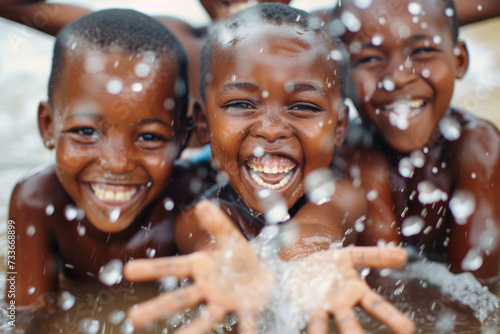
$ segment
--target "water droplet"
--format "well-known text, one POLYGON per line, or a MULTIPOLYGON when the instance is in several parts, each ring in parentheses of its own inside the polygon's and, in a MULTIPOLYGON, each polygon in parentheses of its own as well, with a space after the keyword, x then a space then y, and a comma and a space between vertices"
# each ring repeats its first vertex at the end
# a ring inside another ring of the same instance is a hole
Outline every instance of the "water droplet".
POLYGON ((420 216, 411 216, 407 218, 402 222, 402 224, 401 231, 404 236, 408 237, 414 235, 415 235, 421 232, 425 224, 424 219, 420 216))
POLYGON ((36 231, 36 229, 33 225, 29 225, 31 226, 28 226, 26 233, 28 237, 30 237, 34 235, 36 231))
POLYGON ((477 174, 473 172, 471 174, 471 178, 474 179, 478 178, 477 177, 477 174))
POLYGON ((258 158, 259 158, 264 156, 265 152, 263 147, 259 145, 258 145, 254 148, 253 155, 258 158))
POLYGON ((433 43, 440 45, 439 44, 443 41, 442 40, 441 36, 437 35, 433 37, 433 43))
POLYGON ((121 92, 123 88, 123 84, 121 80, 119 79, 113 79, 109 81, 106 86, 106 91, 107 89, 108 93, 115 95, 120 93, 121 92))
POLYGON ((146 185, 147 188, 150 188, 152 186, 152 182, 150 180, 146 185))
POLYGON ((418 198, 419 202, 423 204, 430 204, 438 202, 442 200, 445 201, 448 199, 447 193, 438 188, 430 181, 423 181, 418 184, 417 188, 419 193, 418 198))
POLYGON ((105 68, 105 61, 103 56, 97 54, 93 54, 86 57, 84 63, 84 71, 88 73, 94 74, 97 73, 101 71, 105 68))
POLYGON ((482 5, 478 5, 477 8, 478 11, 482 11, 483 8, 482 5))
POLYGON ((378 191, 376 190, 372 190, 370 191, 366 194, 367 201, 371 202, 378 198, 378 191))
POLYGON ((86 232, 86 227, 82 225, 79 224, 77 227, 77 232, 79 235, 80 236, 84 236, 86 232))
POLYGON ((306 194, 309 201, 317 205, 323 204, 331 200, 335 192, 335 181, 333 173, 330 169, 317 169, 309 173, 306 177, 305 182, 306 194))
POLYGON ((36 288, 32 286, 30 286, 27 291, 29 295, 32 295, 36 290, 36 288))
POLYGON ((452 17, 454 14, 454 10, 451 8, 446 8, 445 11, 445 15, 449 17, 452 17))
POLYGON ((341 21, 346 28, 351 32, 355 32, 359 31, 361 27, 361 23, 357 17, 352 13, 351 12, 346 10, 342 12, 341 17, 341 21))
POLYGON ((410 178, 413 176, 414 172, 414 166, 411 162, 409 158, 403 158, 399 161, 398 170, 400 174, 400 175, 406 178, 410 178))
POLYGON ((45 212, 47 216, 51 216, 54 213, 55 209, 54 205, 50 204, 46 206, 45 212))
POLYGON ((85 318, 81 320, 79 324, 79 328, 80 332, 87 334, 96 334, 100 328, 100 324, 98 320, 89 318, 85 318))
POLYGON ((365 9, 369 7, 372 3, 372 0, 354 0, 354 4, 357 8, 361 9, 365 9))
POLYGON ((478 249, 472 248, 471 248, 466 255, 463 260, 461 264, 461 266, 462 270, 467 271, 474 271, 478 269, 482 266, 483 262, 483 258, 480 251, 478 249))
POLYGON ((151 248, 147 248, 145 252, 147 257, 149 258, 153 258, 155 255, 156 254, 156 250, 151 248))
POLYGON ((118 310, 113 310, 108 316, 108 320, 111 324, 116 325, 117 325, 122 322, 125 318, 126 317, 126 313, 124 311, 118 310))
POLYGON ((104 266, 101 267, 99 273, 99 280, 104 284, 109 286, 120 283, 122 279, 122 273, 123 265, 122 261, 118 260, 119 259, 114 259, 104 266))
POLYGON ((179 282, 177 278, 178 277, 172 276, 166 276, 168 277, 164 277, 159 280, 160 285, 163 291, 170 291, 177 288, 179 282))
POLYGON ((123 334, 130 334, 134 333, 135 329, 135 328, 131 320, 126 318, 120 327, 120 333, 123 334))
POLYGON ((172 110, 175 106, 175 101, 173 99, 169 98, 167 98, 163 103, 163 107, 168 111, 172 110))
POLYGON ((68 221, 72 221, 77 217, 78 211, 77 213, 77 208, 73 206, 69 205, 65 207, 65 216, 68 221))
POLYGON ((369 274, 371 270, 371 269, 367 267, 368 268, 363 268, 360 272, 360 278, 364 280, 369 274))
POLYGON ((132 83, 131 88, 132 91, 138 93, 136 92, 141 92, 143 89, 143 84, 139 82, 134 82, 136 83, 132 83))
POLYGON ((418 151, 414 151, 411 153, 409 158, 414 167, 419 168, 423 167, 425 163, 425 156, 423 152, 416 150, 418 151))
POLYGON ((366 218, 367 217, 363 216, 361 217, 355 221, 354 226, 355 231, 357 231, 359 233, 363 232, 365 229, 365 222, 366 218))
POLYGON ((439 128, 442 134, 446 139, 450 141, 454 141, 460 138, 462 129, 461 125, 456 119, 449 117, 445 117, 440 120, 439 124, 439 128))
POLYGON ((134 72, 138 77, 143 78, 148 76, 151 72, 151 66, 147 64, 143 63, 137 63, 134 68, 134 72))
POLYGON ((266 98, 269 97, 269 92, 265 90, 265 91, 262 92, 262 98, 266 98))
POLYGON ((329 55, 331 59, 338 62, 344 59, 344 55, 341 51, 337 50, 332 50, 329 55))
POLYGON ((290 218, 286 201, 282 196, 268 189, 260 189, 257 193, 261 210, 264 214, 265 221, 269 224, 276 224, 287 221, 290 218))
POLYGON ((236 75, 233 74, 231 77, 231 80, 234 82, 236 79, 236 75))
POLYGON ((466 224, 468 219, 474 211, 476 206, 475 197, 471 192, 463 190, 457 190, 453 195, 450 201, 449 206, 450 210, 455 218, 456 223, 461 225, 466 224))
POLYGON ((381 17, 378 19, 378 23, 381 25, 385 25, 387 22, 385 17, 381 17))
POLYGON ((408 4, 408 10, 410 14, 414 15, 418 15, 422 13, 422 8, 421 4, 420 4, 416 2, 412 2, 408 4))
POLYGON ((120 208, 114 208, 110 210, 109 209, 108 215, 109 221, 112 223, 114 223, 119 219, 121 212, 120 208))
POLYGON ((77 45, 77 44, 76 40, 75 42, 73 42, 70 48, 72 50, 76 49, 77 45))
POLYGON ((216 176, 216 180, 217 184, 222 185, 224 185, 228 183, 229 179, 229 175, 224 171, 220 171, 216 176))
POLYGON ((67 291, 63 291, 60 296, 59 303, 60 306, 62 310, 66 311, 70 309, 74 306, 75 302, 76 299, 74 295, 67 291))
POLYGON ((392 125, 397 127, 397 128, 401 130, 405 130, 408 129, 409 126, 409 122, 407 118, 403 116, 403 117, 393 112, 392 111, 389 115, 389 119, 392 125))
POLYGON ((174 202, 171 198, 167 197, 163 200, 163 204, 166 211, 172 211, 174 207, 174 202))
POLYGON ((422 76, 425 78, 429 78, 431 74, 430 70, 428 69, 423 69, 422 72, 422 76))
POLYGON ((390 78, 387 78, 387 77, 383 79, 382 84, 385 90, 391 92, 389 91, 393 91, 395 89, 395 85, 394 81, 390 78))

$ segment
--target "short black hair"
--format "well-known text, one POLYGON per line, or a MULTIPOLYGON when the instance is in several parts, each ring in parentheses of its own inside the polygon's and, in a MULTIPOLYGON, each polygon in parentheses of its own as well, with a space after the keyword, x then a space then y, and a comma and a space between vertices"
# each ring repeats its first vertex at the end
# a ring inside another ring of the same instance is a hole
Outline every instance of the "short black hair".
MULTIPOLYGON (((443 2, 445 10, 443 13, 447 19, 450 27, 453 41, 456 42, 458 41, 459 33, 459 27, 454 0, 440 0, 443 2)), ((352 0, 338 0, 337 4, 334 8, 332 12, 331 19, 332 22, 340 18, 340 13, 342 9, 344 4, 352 2, 352 0)))
POLYGON ((57 36, 54 47, 51 71, 48 90, 49 102, 53 100, 55 93, 60 82, 69 50, 82 47, 86 50, 94 50, 112 53, 137 54, 152 52, 156 57, 176 62, 178 71, 176 89, 176 102, 183 104, 181 118, 186 118, 188 93, 187 56, 181 44, 169 29, 157 20, 145 14, 130 9, 108 9, 94 12, 79 19, 66 26, 57 36))
MULTIPOLYGON (((264 23, 278 26, 285 25, 299 27, 313 32, 325 39, 325 42, 335 47, 334 59, 337 63, 338 67, 337 75, 340 83, 343 96, 345 96, 344 81, 347 76, 348 64, 348 54, 339 39, 332 35, 324 22, 315 16, 302 10, 280 3, 263 3, 248 8, 238 12, 227 19, 218 23, 214 28, 202 49, 201 62, 201 75, 200 88, 202 99, 205 99, 205 90, 206 84, 210 81, 212 76, 210 72, 212 64, 214 49, 220 42, 222 36, 227 36, 229 32, 239 29, 240 27, 260 25, 264 23)), ((238 37, 237 36, 227 41, 229 45, 234 43, 238 37)))

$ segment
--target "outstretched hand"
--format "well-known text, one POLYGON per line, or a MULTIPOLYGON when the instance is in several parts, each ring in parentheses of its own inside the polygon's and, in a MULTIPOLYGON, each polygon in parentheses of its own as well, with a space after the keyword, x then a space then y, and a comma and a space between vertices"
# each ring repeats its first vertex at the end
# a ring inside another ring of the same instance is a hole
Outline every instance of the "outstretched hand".
POLYGON ((194 212, 200 224, 212 234, 215 242, 213 250, 201 251, 185 256, 147 260, 133 260, 125 266, 124 275, 129 281, 149 281, 171 276, 179 278, 189 277, 194 284, 170 292, 138 305, 128 312, 128 316, 138 328, 161 317, 173 316, 187 308, 196 306, 201 303, 207 305, 201 314, 190 326, 178 331, 178 333, 203 333, 211 331, 214 325, 221 323, 226 315, 234 312, 238 317, 239 333, 254 333, 256 329, 255 317, 264 310, 270 298, 274 283, 273 277, 266 264, 261 261, 248 242, 223 211, 208 201, 202 201, 196 205, 194 212))
POLYGON ((287 285, 291 299, 296 302, 309 317, 307 331, 309 333, 328 333, 329 316, 333 317, 340 333, 363 333, 363 329, 356 318, 356 314, 353 309, 357 304, 372 316, 388 326, 394 333, 414 333, 415 329, 413 322, 390 303, 372 290, 358 272, 363 268, 383 268, 400 266, 406 262, 407 256, 403 249, 395 248, 365 247, 348 247, 316 252, 300 260, 291 262, 289 269, 291 273, 286 276, 294 278, 281 284, 287 285))

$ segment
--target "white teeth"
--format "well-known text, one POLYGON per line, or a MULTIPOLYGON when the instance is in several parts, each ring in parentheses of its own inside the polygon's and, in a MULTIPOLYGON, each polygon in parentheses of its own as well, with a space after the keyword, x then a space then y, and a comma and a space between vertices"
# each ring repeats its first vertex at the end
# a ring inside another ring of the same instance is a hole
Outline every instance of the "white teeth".
POLYGON ((400 100, 390 104, 383 106, 383 109, 387 111, 395 111, 400 113, 405 110, 421 108, 424 104, 424 100, 422 99, 415 99, 413 100, 400 100))
MULTIPOLYGON (((251 166, 250 173, 250 174, 253 180, 259 185, 263 187, 267 188, 271 190, 274 190, 282 188, 288 183, 294 173, 290 170, 294 167, 287 167, 286 170, 287 175, 281 179, 279 183, 275 184, 270 184, 266 182, 258 175, 258 171, 252 167, 251 166)), ((274 173, 272 174, 278 174, 276 173, 278 172, 274 173)), ((276 169, 278 168, 275 165, 276 169)))
POLYGON ((114 190, 106 190, 104 186, 98 184, 92 183, 91 187, 95 195, 99 200, 106 201, 121 202, 125 202, 129 200, 136 194, 137 190, 136 188, 126 191, 120 191, 115 188, 114 190))
POLYGON ((269 174, 287 173, 292 169, 296 166, 281 167, 275 166, 271 167, 267 166, 252 166, 248 165, 251 169, 257 172, 263 172, 269 174))

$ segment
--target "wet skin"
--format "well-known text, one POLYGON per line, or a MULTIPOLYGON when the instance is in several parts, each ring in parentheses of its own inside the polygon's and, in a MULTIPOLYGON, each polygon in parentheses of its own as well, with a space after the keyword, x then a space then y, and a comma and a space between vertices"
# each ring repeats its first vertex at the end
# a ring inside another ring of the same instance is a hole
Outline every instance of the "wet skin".
POLYGON ((183 183, 195 176, 196 169, 173 164, 176 153, 181 147, 182 130, 186 124, 181 124, 177 108, 167 111, 164 106, 165 100, 175 98, 174 91, 177 65, 158 58, 151 66, 151 72, 146 78, 138 77, 133 70, 145 59, 136 55, 129 60, 129 55, 99 52, 92 54, 102 61, 102 71, 95 73, 86 72, 83 55, 75 50, 68 60, 69 64, 63 71, 59 90, 55 93, 53 104, 41 103, 39 110, 39 128, 46 147, 56 149, 55 164, 40 169, 19 182, 12 194, 9 216, 16 223, 18 259, 15 266, 18 273, 16 305, 29 305, 46 292, 57 290, 57 277, 60 269, 69 277, 81 280, 95 280, 101 267, 112 259, 119 259, 124 262, 130 259, 151 256, 150 248, 156 256, 174 255, 176 251, 172 235, 172 222, 180 207, 194 198, 183 183), (119 77, 124 87, 119 95, 109 93, 105 85, 119 77), (162 201, 168 197, 175 202, 174 210, 166 211, 162 201), (73 217, 67 207, 80 208, 83 214, 73 217), (34 293, 27 293, 29 287, 34 287, 34 293))
MULTIPOLYGON (((362 129, 353 129, 366 135, 374 131, 373 145, 363 148, 361 144, 344 150, 344 157, 361 167, 361 178, 366 192, 374 191, 379 196, 369 203, 371 220, 361 238, 361 244, 376 244, 378 240, 409 243, 436 253, 446 253, 453 272, 465 271, 467 266, 462 267, 462 262, 470 249, 479 250, 483 260, 482 266, 473 272, 478 278, 487 280, 499 274, 500 252, 498 241, 500 211, 494 201, 500 196, 500 171, 499 162, 500 136, 498 130, 490 123, 473 117, 461 111, 450 109, 449 105, 453 91, 453 81, 463 76, 468 66, 468 57, 465 43, 453 41, 443 5, 439 2, 429 1, 420 2, 425 16, 417 15, 419 23, 413 23, 413 17, 406 8, 410 1, 405 1, 385 25, 374 24, 379 19, 368 14, 380 12, 385 5, 385 1, 377 0, 370 7, 371 11, 356 11, 362 25, 360 31, 343 36, 344 42, 353 49, 358 48, 359 52, 353 53, 351 60, 353 99, 363 119, 362 129), (474 195, 476 205, 474 211, 465 224, 458 224, 447 205, 457 191, 467 191, 474 195), (398 168, 400 162, 416 151, 422 153, 425 161, 422 167, 416 167, 411 177, 402 177, 398 168), (444 118, 458 122, 462 130, 460 137, 455 141, 445 140, 439 129, 439 122, 444 118), (422 217, 426 223, 417 235, 400 235, 403 219, 413 216, 422 217), (429 204, 418 198, 427 182, 441 190, 445 195, 429 204), (408 28, 404 37, 391 32, 404 25, 408 28), (371 42, 376 34, 383 39, 376 45, 371 42), (423 30, 421 22, 428 24, 423 30), (387 88, 387 82, 394 86, 387 88)), ((351 4, 344 10, 356 10, 351 4)))

